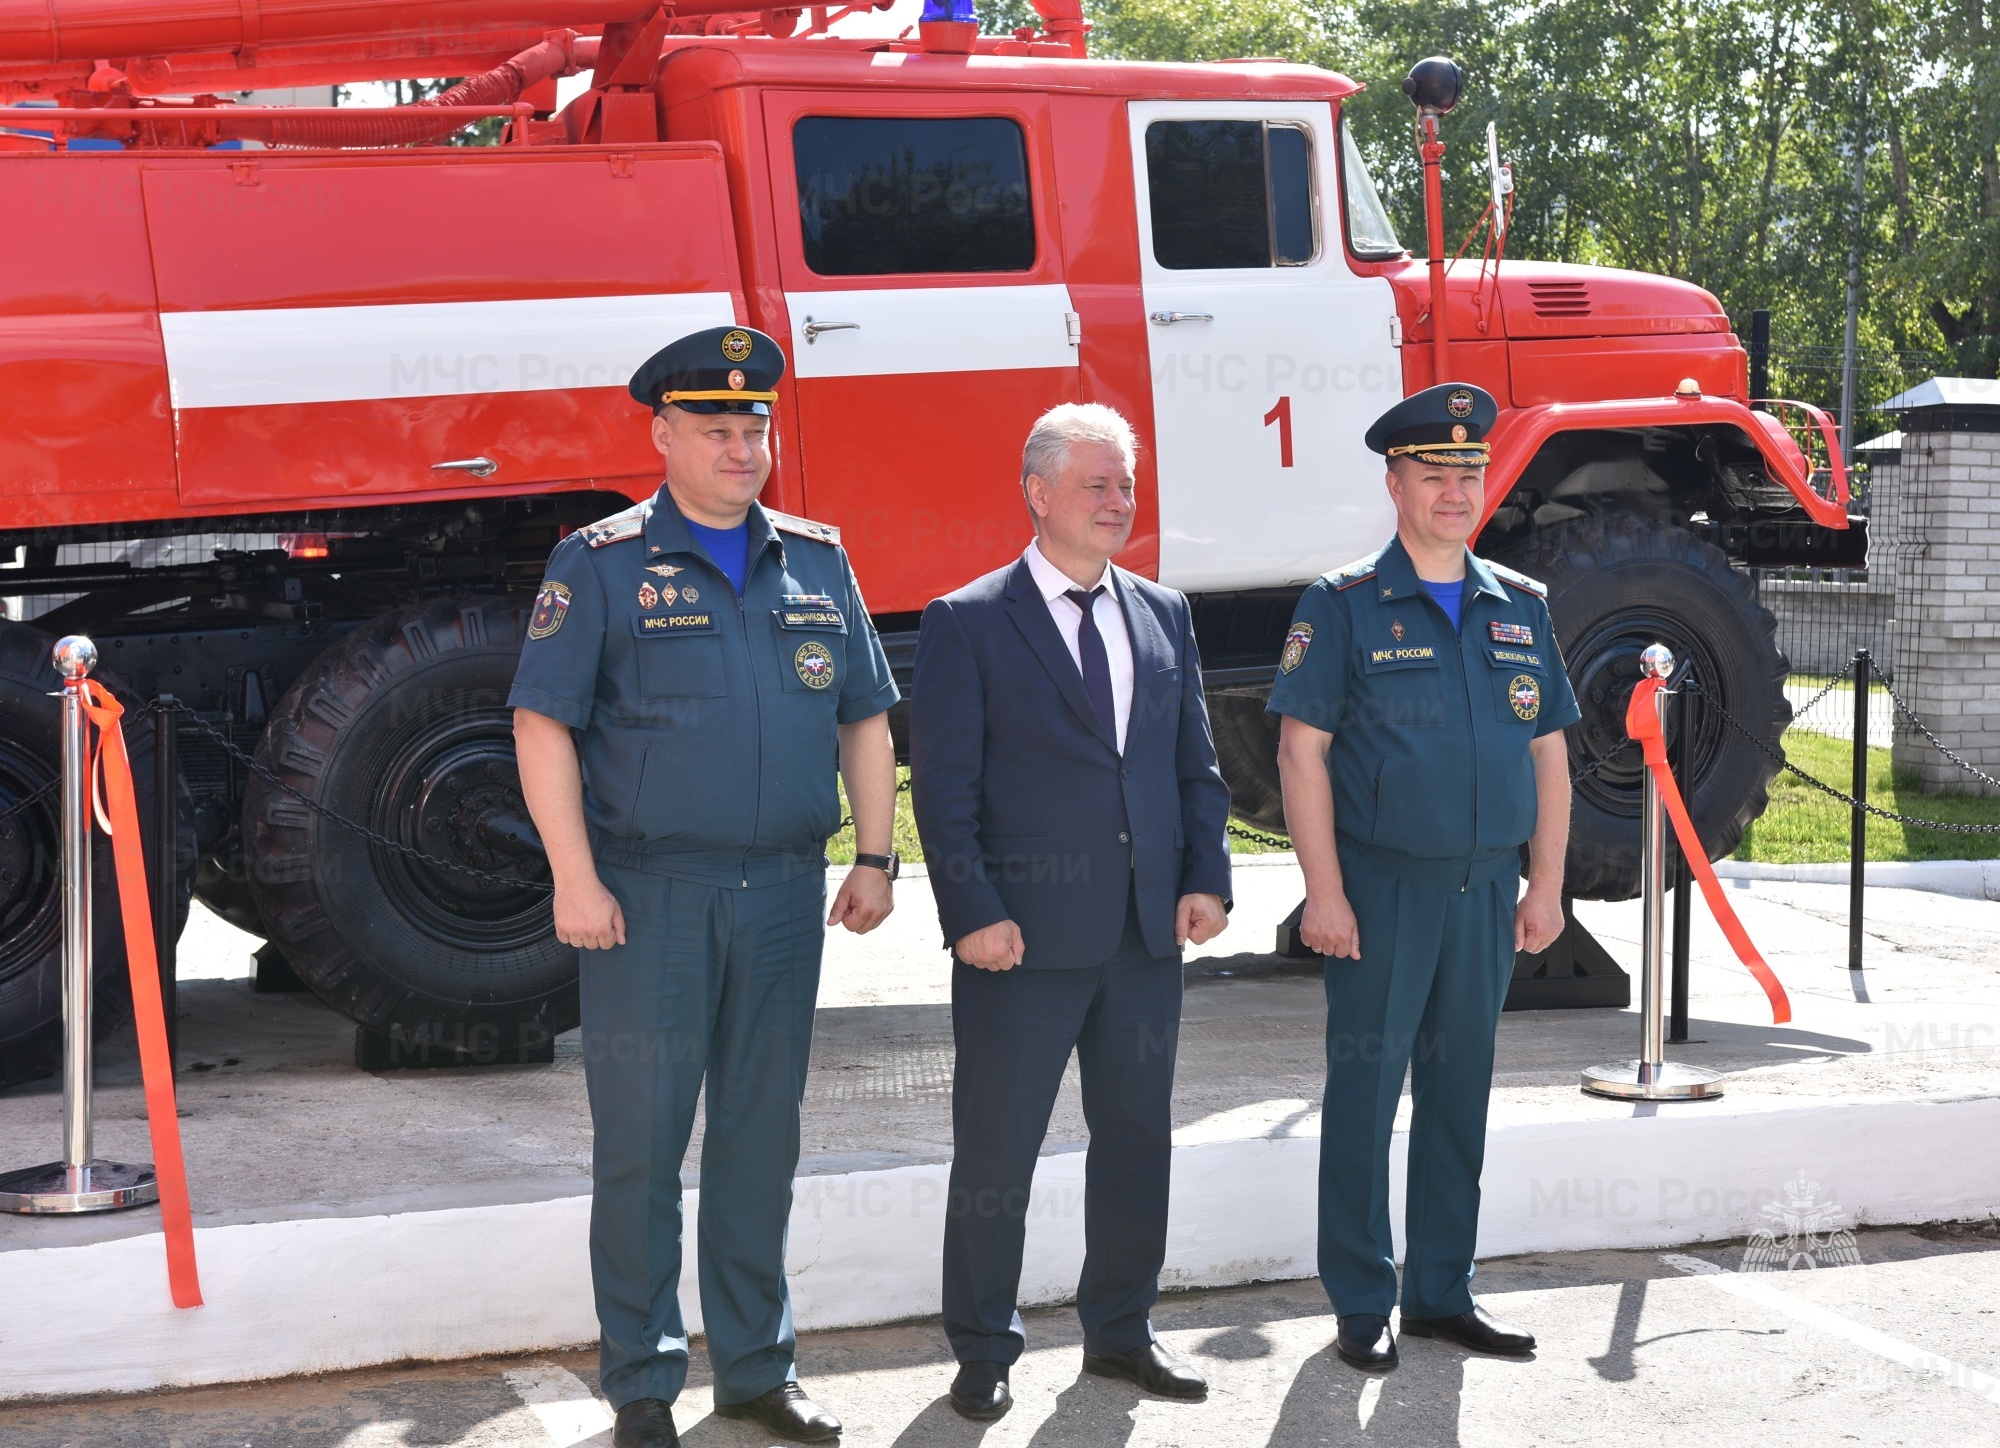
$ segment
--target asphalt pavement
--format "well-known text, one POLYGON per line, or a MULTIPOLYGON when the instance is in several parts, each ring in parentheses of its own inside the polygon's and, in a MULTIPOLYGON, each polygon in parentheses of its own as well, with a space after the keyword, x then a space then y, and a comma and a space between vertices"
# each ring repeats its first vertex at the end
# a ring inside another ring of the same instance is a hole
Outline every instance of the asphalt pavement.
MULTIPOLYGON (((1487 1307, 1539 1334, 1539 1351, 1523 1361, 1480 1357, 1438 1340, 1405 1339, 1399 1368, 1376 1376, 1344 1366, 1331 1349, 1334 1321, 1315 1281, 1171 1294, 1154 1312, 1161 1339, 1196 1362, 1213 1385, 1206 1403, 1181 1404, 1146 1398, 1130 1385, 1083 1375, 1074 1311, 1058 1307, 1027 1313, 1030 1349, 1014 1372, 1015 1410, 992 1426, 959 1420, 944 1397, 953 1369, 936 1321, 807 1335, 798 1351, 803 1382, 845 1420, 849 1448, 1019 1448, 1370 1444, 1423 1448, 1646 1444, 1649 1448, 1792 1443, 1987 1448, 2000 1436, 2000 1223, 1852 1232, 1827 1202, 1794 1221, 1777 1255, 1768 1241, 1665 1252, 1556 1254, 1483 1263, 1477 1286, 1487 1307)), ((11 1448, 570 1448, 609 1445, 609 1411, 595 1395, 595 1353, 575 1352, 395 1368, 136 1396, 0 1407, 0 1442, 11 1448)), ((715 1418, 699 1343, 694 1373, 675 1415, 689 1448, 758 1448, 774 1440, 744 1424, 715 1418)))

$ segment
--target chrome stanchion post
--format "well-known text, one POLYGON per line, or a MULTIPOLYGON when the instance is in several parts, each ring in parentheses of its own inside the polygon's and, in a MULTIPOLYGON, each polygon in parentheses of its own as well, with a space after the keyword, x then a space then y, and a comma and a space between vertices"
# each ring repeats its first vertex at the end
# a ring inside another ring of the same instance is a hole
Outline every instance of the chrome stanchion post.
MULTIPOLYGON (((1651 767, 1642 770, 1642 863, 1641 1060, 1593 1067, 1582 1072, 1582 1090, 1600 1096, 1651 1101, 1706 1099, 1721 1095, 1718 1073, 1665 1061, 1665 923, 1666 811, 1651 767)), ((1641 674, 1666 681, 1675 669, 1675 659, 1667 645, 1655 643, 1640 654, 1641 674)), ((1664 709, 1664 691, 1655 697, 1655 709, 1664 709)))
POLYGON ((69 1214, 129 1207, 158 1200, 154 1168, 95 1159, 92 1148, 93 1022, 91 818, 92 796, 88 765, 88 720, 84 710, 84 684, 98 657, 94 644, 84 636, 66 636, 55 645, 52 662, 65 681, 61 694, 62 777, 60 786, 62 906, 62 1002, 65 1036, 63 1080, 63 1161, 0 1175, 0 1210, 37 1214, 69 1214))

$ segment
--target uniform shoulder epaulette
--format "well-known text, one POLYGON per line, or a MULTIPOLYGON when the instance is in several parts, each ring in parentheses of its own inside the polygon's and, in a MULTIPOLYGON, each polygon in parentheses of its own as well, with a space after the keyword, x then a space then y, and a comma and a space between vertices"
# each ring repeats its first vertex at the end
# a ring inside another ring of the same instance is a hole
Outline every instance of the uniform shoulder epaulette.
POLYGON ((1335 590, 1342 590, 1373 577, 1377 570, 1377 557, 1372 556, 1350 563, 1321 575, 1335 590))
POLYGON ((1543 599, 1547 599, 1548 591, 1547 586, 1538 580, 1499 564, 1487 560, 1486 565, 1499 580, 1543 599))
POLYGON ((640 536, 644 530, 646 519, 646 504, 640 503, 584 526, 578 530, 590 547, 594 548, 640 536))
POLYGON ((841 541, 841 530, 836 526, 792 515, 766 508, 765 513, 773 526, 779 530, 825 543, 839 545, 841 541))

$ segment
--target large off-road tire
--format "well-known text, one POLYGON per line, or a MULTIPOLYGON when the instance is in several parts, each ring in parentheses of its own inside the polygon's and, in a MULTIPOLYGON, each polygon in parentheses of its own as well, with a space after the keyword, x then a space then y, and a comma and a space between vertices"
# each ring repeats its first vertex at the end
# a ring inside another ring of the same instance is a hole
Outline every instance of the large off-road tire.
POLYGON ((506 700, 525 632, 527 605, 510 597, 472 597, 408 607, 349 633, 312 664, 280 702, 260 742, 257 758, 300 793, 338 815, 421 852, 523 882, 495 884, 411 859, 314 812, 255 774, 248 783, 242 831, 251 884, 270 939, 316 995, 359 1023, 402 1038, 480 1054, 545 1040, 577 1024, 577 953, 555 939, 549 894, 529 887, 550 878, 542 855, 507 843, 526 821, 506 700))
POLYGON ((1278 720, 1265 712, 1266 698, 1231 695, 1209 695, 1207 702, 1219 767, 1231 793, 1231 816, 1254 828, 1283 834, 1286 828, 1277 762, 1278 720))
MULTIPOLYGON (((60 823, 54 795, 0 821, 0 1089, 54 1073, 62 1062, 60 823)), ((0 814, 59 776, 61 762, 59 679, 51 661, 52 636, 24 623, 0 622, 0 814)), ((93 1034, 101 1039, 130 1017, 130 986, 112 847, 100 833, 92 848, 93 1034)), ((141 836, 150 866, 154 860, 156 776, 153 727, 146 722, 125 731, 138 802, 141 836)), ((194 856, 191 812, 183 807, 180 837, 181 920, 186 919, 186 887, 194 856)), ((113 674, 96 675, 130 712, 140 703, 113 674)))
MULTIPOLYGON (((1547 584, 1551 613, 1583 718, 1568 731, 1571 771, 1583 770, 1609 755, 1626 737, 1623 716, 1638 675, 1638 654, 1649 643, 1665 642, 1679 661, 1673 683, 1692 678, 1732 716, 1775 749, 1792 714, 1784 689, 1790 665, 1775 643, 1773 616, 1759 604, 1754 585, 1720 550, 1673 526, 1631 516, 1610 515, 1572 520, 1541 532, 1500 560, 1547 584)), ((1578 898, 1613 900, 1634 897, 1640 888, 1641 759, 1634 745, 1575 785, 1565 890, 1578 898)), ((1693 821, 1711 860, 1733 852, 1768 802, 1767 787, 1778 766, 1710 710, 1696 706, 1689 805, 1693 821)), ((1680 727, 1678 710, 1669 710, 1668 739, 1672 748, 1680 727)))

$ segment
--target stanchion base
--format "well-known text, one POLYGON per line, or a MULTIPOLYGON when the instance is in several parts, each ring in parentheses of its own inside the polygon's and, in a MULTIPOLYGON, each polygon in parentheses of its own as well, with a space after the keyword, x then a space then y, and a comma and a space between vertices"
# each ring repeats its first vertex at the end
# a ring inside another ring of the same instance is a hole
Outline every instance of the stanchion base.
POLYGON ((1653 1101, 1704 1100, 1719 1097, 1723 1091, 1721 1073, 1671 1062, 1664 1063, 1655 1069, 1654 1079, 1641 1080, 1640 1062, 1636 1061, 1592 1067, 1582 1073, 1582 1088, 1586 1093, 1615 1099, 1653 1101))
POLYGON ((0 1211, 30 1214, 74 1214, 122 1209, 152 1203, 158 1200, 158 1186, 153 1166, 93 1160, 75 1174, 60 1161, 0 1175, 0 1211))

